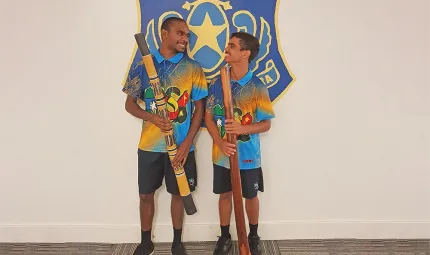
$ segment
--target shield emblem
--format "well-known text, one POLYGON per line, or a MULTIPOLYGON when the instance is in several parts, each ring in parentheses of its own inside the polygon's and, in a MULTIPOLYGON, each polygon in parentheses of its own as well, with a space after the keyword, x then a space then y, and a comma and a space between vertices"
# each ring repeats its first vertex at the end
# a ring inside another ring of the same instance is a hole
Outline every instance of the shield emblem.
MULTIPOLYGON (((280 99, 295 79, 289 68, 281 48, 278 31, 277 14, 280 0, 251 1, 247 0, 224 1, 218 0, 180 0, 170 1, 148 0, 137 0, 139 22, 138 27, 139 31, 144 33, 151 52, 156 51, 161 43, 160 30, 162 22, 167 18, 173 16, 184 18, 189 26, 191 34, 186 54, 201 64, 207 76, 208 82, 219 73, 219 68, 223 64, 223 52, 228 42, 231 33, 238 31, 245 31, 257 37, 260 42, 260 51, 258 56, 251 62, 250 67, 254 74, 259 77, 268 88, 272 104, 280 99)), ((131 65, 140 60, 140 56, 136 53, 137 45, 133 53, 126 76, 130 70, 131 65)))

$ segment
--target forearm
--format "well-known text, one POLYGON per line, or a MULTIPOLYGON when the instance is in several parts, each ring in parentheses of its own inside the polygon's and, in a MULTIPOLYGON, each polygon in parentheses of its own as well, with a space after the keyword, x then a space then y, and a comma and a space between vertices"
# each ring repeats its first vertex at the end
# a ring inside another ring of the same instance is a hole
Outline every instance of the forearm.
POLYGON ((186 137, 184 141, 190 145, 191 145, 199 129, 202 122, 204 111, 203 107, 204 108, 202 100, 197 100, 199 101, 195 101, 195 109, 191 122, 190 128, 186 137))
POLYGON ((263 121, 249 125, 244 125, 243 127, 244 129, 243 133, 246 134, 252 134, 263 133, 267 131, 271 128, 271 121, 269 120, 265 120, 263 121))
POLYGON ((128 113, 137 118, 141 119, 145 121, 149 121, 152 119, 153 115, 152 113, 149 113, 142 109, 137 103, 134 99, 129 96, 128 96, 126 101, 125 108, 128 113))
POLYGON ((209 133, 213 139, 214 143, 217 144, 223 140, 219 133, 218 128, 214 120, 213 121, 213 116, 209 113, 206 112, 205 115, 205 121, 206 127, 209 133))

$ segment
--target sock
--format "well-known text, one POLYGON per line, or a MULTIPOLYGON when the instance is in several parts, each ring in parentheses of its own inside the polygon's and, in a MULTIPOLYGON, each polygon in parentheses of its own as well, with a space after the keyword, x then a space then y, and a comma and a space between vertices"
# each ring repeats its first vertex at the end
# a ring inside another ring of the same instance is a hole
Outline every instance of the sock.
POLYGON ((145 231, 141 230, 141 241, 142 243, 146 242, 150 242, 151 240, 151 229, 147 231, 145 231))
POLYGON ((250 230, 250 234, 248 235, 253 236, 258 236, 257 232, 258 226, 258 224, 254 225, 253 224, 249 224, 250 230))
POLYGON ((180 229, 174 229, 174 236, 173 243, 176 244, 177 244, 181 243, 182 229, 182 228, 180 229))
POLYGON ((222 226, 221 224, 221 236, 225 237, 229 237, 231 236, 229 232, 229 229, 230 225, 222 226))

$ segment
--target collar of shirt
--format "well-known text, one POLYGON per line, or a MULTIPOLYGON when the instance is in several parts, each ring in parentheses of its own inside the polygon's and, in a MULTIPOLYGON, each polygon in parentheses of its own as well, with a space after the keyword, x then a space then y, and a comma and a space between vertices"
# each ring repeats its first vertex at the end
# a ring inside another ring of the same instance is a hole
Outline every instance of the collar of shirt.
POLYGON ((231 82, 236 83, 237 83, 241 85, 242 86, 243 86, 250 81, 253 75, 253 72, 250 70, 249 70, 246 75, 239 80, 237 81, 234 80, 231 82))
MULTIPOLYGON (((181 60, 184 55, 183 53, 177 53, 176 55, 166 60, 173 63, 176 64, 181 60)), ((159 50, 158 50, 154 52, 154 56, 157 61, 159 64, 166 59, 159 53, 159 50)))

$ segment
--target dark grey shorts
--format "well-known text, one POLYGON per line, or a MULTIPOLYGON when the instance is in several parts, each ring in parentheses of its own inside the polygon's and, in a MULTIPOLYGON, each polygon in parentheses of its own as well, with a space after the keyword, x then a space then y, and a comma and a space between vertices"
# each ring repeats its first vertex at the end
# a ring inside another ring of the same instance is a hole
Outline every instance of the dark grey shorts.
MULTIPOLYGON (((242 170, 240 171, 242 188, 242 196, 247 199, 251 199, 257 196, 258 191, 264 192, 264 185, 262 169, 257 167, 256 169, 242 170)), ((213 167, 214 168, 213 175, 213 192, 216 194, 220 194, 232 191, 231 180, 230 169, 219 166, 214 164, 213 167)))
MULTIPOLYGON (((162 184, 164 179, 168 193, 175 195, 180 195, 176 179, 169 157, 167 153, 153 152, 138 150, 138 178, 139 194, 146 194, 155 192, 162 184)), ((191 192, 194 191, 197 184, 197 172, 194 151, 191 151, 188 155, 184 168, 188 181, 191 192)))

